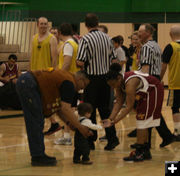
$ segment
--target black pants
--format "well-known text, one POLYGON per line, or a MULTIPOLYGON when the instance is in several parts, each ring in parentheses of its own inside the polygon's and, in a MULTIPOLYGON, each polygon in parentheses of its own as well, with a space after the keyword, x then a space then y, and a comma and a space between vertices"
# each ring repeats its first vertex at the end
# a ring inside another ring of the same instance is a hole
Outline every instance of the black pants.
POLYGON ((4 86, 0 87, 0 108, 4 109, 9 108, 10 108, 14 109, 19 110, 21 109, 21 105, 18 95, 16 91, 16 86, 13 82, 9 81, 11 82, 6 83, 4 86))
MULTIPOLYGON (((158 133, 163 140, 164 141, 170 140, 173 136, 173 135, 170 130, 169 130, 163 117, 161 113, 160 124, 160 126, 156 127, 156 129, 158 133)), ((149 137, 148 141, 150 142, 148 142, 151 146, 151 136, 152 128, 150 128, 148 129, 149 133, 149 137)))
POLYGON ((82 156, 82 160, 85 161, 89 161, 90 148, 89 146, 88 139, 86 139, 76 128, 74 139, 74 148, 75 146, 74 152, 73 161, 80 161, 80 157, 82 156))
MULTIPOLYGON (((105 75, 103 76, 91 76, 90 78, 90 82, 89 84, 84 91, 84 102, 86 102, 90 103, 93 107, 93 112, 90 119, 91 119, 92 123, 96 123, 96 109, 98 109, 101 119, 107 119, 110 115, 111 112, 110 109, 109 105, 110 101, 110 95, 111 91, 110 87, 107 83, 105 75)), ((114 126, 113 126, 109 128, 105 128, 106 135, 108 142, 109 143, 114 142, 112 141, 118 140, 116 135, 116 131, 114 126)), ((92 141, 96 141, 97 137, 97 131, 93 131, 94 135, 91 137, 89 139, 90 143, 92 141)))
MULTIPOLYGON (((161 113, 160 124, 160 126, 156 127, 156 129, 158 132, 161 138, 166 141, 171 139, 173 136, 173 135, 170 130, 169 130, 163 117, 161 113)), ((151 136, 152 128, 149 128, 148 132, 149 130, 149 139, 148 139, 150 146, 151 144, 151 136)), ((159 80, 160 80, 160 76, 158 75, 152 75, 155 77, 159 80)))

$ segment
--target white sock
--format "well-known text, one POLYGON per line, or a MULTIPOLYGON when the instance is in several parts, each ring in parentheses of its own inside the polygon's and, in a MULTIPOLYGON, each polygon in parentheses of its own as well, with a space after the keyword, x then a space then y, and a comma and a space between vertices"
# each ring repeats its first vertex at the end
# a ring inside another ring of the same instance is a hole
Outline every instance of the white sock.
POLYGON ((64 132, 64 138, 67 138, 65 139, 70 138, 71 138, 70 133, 66 132, 64 132))
POLYGON ((178 133, 174 135, 180 135, 180 122, 174 122, 174 126, 175 132, 178 133))

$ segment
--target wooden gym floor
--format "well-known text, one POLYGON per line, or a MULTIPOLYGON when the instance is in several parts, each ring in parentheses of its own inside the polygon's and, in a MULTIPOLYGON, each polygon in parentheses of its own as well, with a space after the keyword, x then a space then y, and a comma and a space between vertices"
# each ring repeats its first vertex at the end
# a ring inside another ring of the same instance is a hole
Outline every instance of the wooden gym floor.
MULTIPOLYGON (((30 158, 26 134, 24 122, 23 117, 7 118, 0 119, 0 175, 5 176, 75 176, 110 176, 119 176, 117 175, 126 176, 161 176, 165 175, 165 161, 176 161, 180 160, 180 143, 176 142, 173 143, 164 148, 159 148, 159 144, 162 142, 160 137, 155 129, 153 129, 152 142, 152 147, 151 151, 152 155, 152 160, 136 163, 127 163, 123 161, 123 157, 129 155, 129 152, 133 150, 128 146, 135 142, 137 138, 131 138, 127 137, 128 132, 135 128, 135 117, 134 113, 132 113, 116 126, 117 130, 117 134, 120 141, 120 145, 116 147, 113 151, 104 151, 104 147, 106 144, 106 142, 101 142, 97 139, 96 146, 96 150, 91 151, 90 157, 93 162, 93 165, 76 165, 72 163, 73 150, 73 146, 54 145, 53 140, 62 135, 60 131, 53 135, 45 137, 46 153, 49 155, 56 156, 58 162, 57 166, 53 167, 32 167, 30 163, 30 158)), ((166 107, 164 102, 163 112, 162 112, 165 118, 169 128, 173 131, 173 125, 170 107, 166 107)), ((0 115, 11 113, 8 111, 0 111, 0 115)), ((104 130, 98 132, 99 136, 104 136, 104 130)), ((46 122, 45 130, 50 126, 49 121, 46 122)), ((166 96, 164 101, 166 101, 167 94, 166 96)), ((16 112, 19 114, 21 112, 16 112)))

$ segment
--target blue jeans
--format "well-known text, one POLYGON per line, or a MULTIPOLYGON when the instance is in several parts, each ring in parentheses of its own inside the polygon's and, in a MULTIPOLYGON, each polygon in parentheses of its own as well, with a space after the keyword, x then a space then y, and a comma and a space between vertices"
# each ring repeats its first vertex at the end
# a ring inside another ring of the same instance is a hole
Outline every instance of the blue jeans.
POLYGON ((36 156, 40 156, 44 155, 45 150, 44 139, 43 128, 44 130, 44 118, 43 114, 42 103, 37 83, 31 73, 27 72, 27 73, 21 75, 18 80, 16 86, 17 91, 22 107, 24 114, 24 116, 26 128, 28 138, 30 153, 32 157, 36 156))

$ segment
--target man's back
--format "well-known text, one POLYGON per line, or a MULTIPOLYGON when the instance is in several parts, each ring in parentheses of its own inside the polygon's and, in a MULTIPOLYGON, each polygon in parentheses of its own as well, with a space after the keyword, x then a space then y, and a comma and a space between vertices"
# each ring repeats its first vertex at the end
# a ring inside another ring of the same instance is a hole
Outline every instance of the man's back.
POLYGON ((87 67, 87 73, 91 75, 101 75, 105 74, 109 71, 109 67, 111 63, 111 61, 114 55, 113 54, 113 49, 112 44, 109 37, 104 33, 100 31, 96 30, 92 30, 87 34, 80 40, 78 56, 78 60, 88 62, 87 67))

